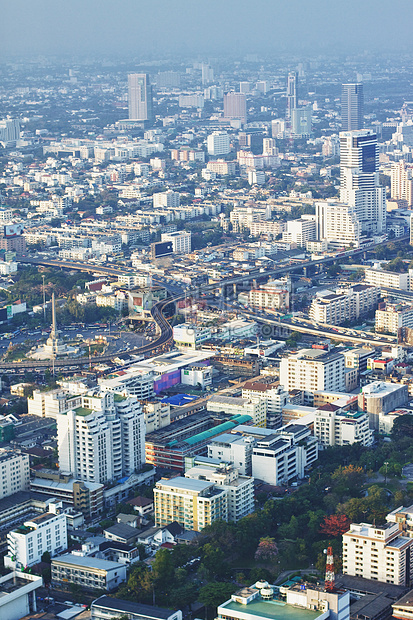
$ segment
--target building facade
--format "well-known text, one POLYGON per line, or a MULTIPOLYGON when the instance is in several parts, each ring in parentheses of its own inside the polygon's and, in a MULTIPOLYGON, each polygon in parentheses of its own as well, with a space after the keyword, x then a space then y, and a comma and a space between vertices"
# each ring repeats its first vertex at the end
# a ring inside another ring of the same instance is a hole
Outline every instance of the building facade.
POLYGON ((130 120, 144 121, 153 122, 153 111, 152 88, 150 84, 149 74, 139 74, 135 73, 128 75, 128 95, 129 117, 130 120))
POLYGON ((342 85, 341 104, 342 130, 345 131, 361 130, 364 126, 364 100, 363 83, 348 83, 342 85))

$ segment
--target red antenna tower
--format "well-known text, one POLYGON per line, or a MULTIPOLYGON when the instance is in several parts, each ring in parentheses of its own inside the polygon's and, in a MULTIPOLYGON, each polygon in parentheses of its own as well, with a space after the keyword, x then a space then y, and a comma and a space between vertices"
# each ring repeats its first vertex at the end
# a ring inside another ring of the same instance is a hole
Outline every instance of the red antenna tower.
POLYGON ((330 592, 334 590, 335 577, 333 550, 331 546, 327 550, 326 566, 325 581, 325 590, 330 592))

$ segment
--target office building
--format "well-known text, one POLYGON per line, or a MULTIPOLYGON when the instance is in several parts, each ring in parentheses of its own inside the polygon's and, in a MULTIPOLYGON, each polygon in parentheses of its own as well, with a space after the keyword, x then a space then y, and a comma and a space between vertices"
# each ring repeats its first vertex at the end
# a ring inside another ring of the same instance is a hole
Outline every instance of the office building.
POLYGON ((214 156, 220 156, 229 154, 230 150, 230 138, 226 131, 215 131, 207 137, 207 146, 208 154, 214 156))
POLYGON ((287 84, 287 101, 286 118, 290 120, 292 119, 292 110, 298 107, 298 76, 296 71, 292 71, 288 73, 287 84))
POLYGON ((393 162, 391 166, 391 198, 398 200, 405 200, 408 207, 413 206, 413 168, 411 165, 407 165, 405 160, 401 160, 398 162, 393 162))
POLYGON ((343 289, 339 289, 334 293, 329 292, 325 293, 319 293, 317 297, 313 298, 310 308, 309 315, 310 319, 317 323, 322 323, 332 325, 340 325, 347 321, 353 321, 375 309, 377 305, 380 289, 374 286, 368 286, 363 284, 359 284, 349 288, 343 289))
POLYGON ((376 332, 383 332, 397 335, 399 330, 404 327, 413 328, 413 306, 406 304, 391 304, 387 303, 384 308, 382 306, 376 311, 375 318, 375 328, 376 332))
POLYGON ((67 554, 52 559, 51 568, 51 583, 52 587, 60 589, 68 589, 70 583, 79 585, 86 590, 105 590, 110 591, 116 589, 121 583, 126 581, 127 575, 127 566, 123 564, 94 557, 67 554))
POLYGON ((359 83, 342 84, 341 105, 342 130, 347 131, 360 130, 364 128, 364 103, 363 84, 359 83))
POLYGON ((82 396, 82 406, 57 416, 57 424, 59 467, 63 472, 71 472, 78 480, 100 483, 118 480, 139 470, 145 461, 145 422, 141 404, 133 397, 128 397, 107 391, 102 393, 98 389, 82 396))
POLYGON ((211 329, 206 327, 199 326, 192 324, 183 323, 173 327, 173 338, 176 346, 181 349, 191 349, 195 350, 201 348, 203 342, 211 338, 211 329))
POLYGON ((214 483, 216 489, 222 489, 226 491, 227 499, 228 521, 235 523, 250 514, 254 511, 254 479, 250 476, 240 475, 238 468, 228 465, 213 465, 206 463, 197 465, 185 471, 185 478, 193 480, 205 480, 214 483))
POLYGON ((141 74, 135 73, 128 75, 128 95, 129 117, 130 120, 145 121, 150 123, 154 120, 153 111, 152 88, 150 84, 149 74, 141 74))
POLYGON ((361 226, 362 233, 369 235, 383 232, 386 228, 386 197, 385 188, 380 186, 378 165, 379 161, 379 153, 376 134, 370 130, 340 132, 340 201, 354 208, 361 226))
POLYGON ((281 360, 280 367, 280 383, 286 391, 299 390, 312 394, 316 391, 345 391, 345 361, 343 355, 332 350, 330 352, 318 349, 303 349, 295 353, 291 354, 281 360))
POLYGON ((8 118, 0 121, 0 143, 7 145, 8 143, 13 142, 18 142, 20 139, 20 124, 18 119, 12 119, 8 118))
POLYGON ((343 534, 343 575, 350 575, 402 586, 409 585, 413 574, 413 568, 410 561, 411 550, 413 543, 413 539, 400 534, 398 523, 387 523, 383 525, 374 525, 366 523, 352 523, 349 530, 343 534))
POLYGON ((316 240, 326 240, 329 246, 343 247, 343 246, 356 248, 360 245, 361 226, 355 208, 333 200, 315 202, 316 240))
POLYGON ((24 573, 20 571, 14 571, 0 577, 0 617, 5 620, 19 620, 37 612, 37 602, 36 589, 43 587, 43 577, 29 573, 24 573))
POLYGON ((162 480, 156 483, 154 490, 155 516, 155 526, 165 526, 175 521, 179 523, 186 530, 200 531, 218 519, 228 521, 228 506, 227 491, 215 486, 215 484, 204 480, 190 479, 178 476, 169 480, 162 480))
POLYGON ((116 620, 121 617, 126 617, 130 620, 182 620, 182 613, 180 610, 174 611, 167 609, 119 599, 120 598, 113 598, 103 595, 91 603, 91 613, 90 620, 108 620, 112 619, 116 620))
POLYGON ((15 529, 8 532, 7 536, 8 552, 4 559, 5 567, 16 570, 39 563, 43 554, 47 551, 53 556, 67 549, 67 522, 65 513, 57 514, 49 512, 38 516, 26 521, 15 529))
POLYGON ((247 119, 246 99, 246 95, 244 93, 230 92, 224 95, 224 119, 239 119, 242 123, 246 123, 247 119))
POLYGON ((306 107, 294 108, 291 111, 291 132, 294 136, 299 137, 306 137, 310 136, 312 128, 312 109, 310 105, 306 107))
POLYGON ((165 233, 161 233, 161 241, 163 242, 168 241, 172 242, 172 248, 174 254, 189 254, 191 251, 191 232, 181 231, 175 231, 177 232, 165 233))
POLYGON ((247 435, 243 435, 233 432, 231 433, 224 433, 212 439, 208 445, 208 458, 225 463, 232 463, 238 470, 241 475, 246 476, 251 476, 252 470, 252 455, 255 439, 247 435))
POLYGON ((341 446, 359 443, 367 448, 373 444, 373 431, 369 427, 369 418, 367 414, 360 412, 354 412, 346 411, 340 407, 331 403, 327 403, 316 410, 314 422, 314 434, 323 448, 324 447, 337 445, 341 446))
POLYGON ((29 455, 12 450, 0 449, 0 500, 13 494, 21 491, 25 491, 29 489, 30 479, 29 455))

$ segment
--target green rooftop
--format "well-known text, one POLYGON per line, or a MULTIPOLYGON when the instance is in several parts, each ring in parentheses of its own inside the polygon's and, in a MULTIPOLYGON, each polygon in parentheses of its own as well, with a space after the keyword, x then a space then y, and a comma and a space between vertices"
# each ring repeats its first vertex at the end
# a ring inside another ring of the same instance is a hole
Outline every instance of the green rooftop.
POLYGON ((114 401, 117 402, 121 402, 125 400, 126 400, 126 396, 124 396, 120 394, 115 393, 114 396, 114 401))
POLYGON ((93 411, 94 410, 83 407, 79 407, 74 410, 76 414, 76 415, 83 416, 87 416, 93 413, 93 411))
POLYGON ((234 617, 243 618, 247 615, 250 616, 250 620, 254 620, 254 618, 264 618, 270 620, 314 620, 323 614, 323 612, 310 610, 288 604, 282 601, 274 600, 265 601, 259 598, 250 602, 246 605, 231 600, 218 608, 218 617, 226 615, 234 617), (227 613, 227 609, 236 613, 232 614, 227 613))

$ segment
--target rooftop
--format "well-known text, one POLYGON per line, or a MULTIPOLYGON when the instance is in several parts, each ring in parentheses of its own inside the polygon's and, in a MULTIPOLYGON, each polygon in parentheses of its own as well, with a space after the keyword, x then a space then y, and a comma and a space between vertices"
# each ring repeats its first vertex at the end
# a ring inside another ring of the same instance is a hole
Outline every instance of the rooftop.
POLYGON ((244 618, 247 613, 252 620, 255 618, 264 618, 270 620, 314 620, 323 614, 321 611, 314 611, 290 605, 284 602, 275 600, 265 601, 259 598, 253 600, 246 605, 231 600, 218 607, 218 616, 232 616, 244 618), (227 614, 228 610, 235 613, 227 614))
POLYGON ((77 556, 70 554, 66 554, 61 556, 53 558, 51 563, 66 564, 100 570, 109 570, 116 569, 120 567, 119 563, 88 556, 87 557, 77 556))
POLYGON ((113 598, 104 595, 92 602, 92 607, 100 607, 122 613, 133 613, 145 618, 152 618, 166 620, 174 613, 172 610, 167 609, 113 598))

